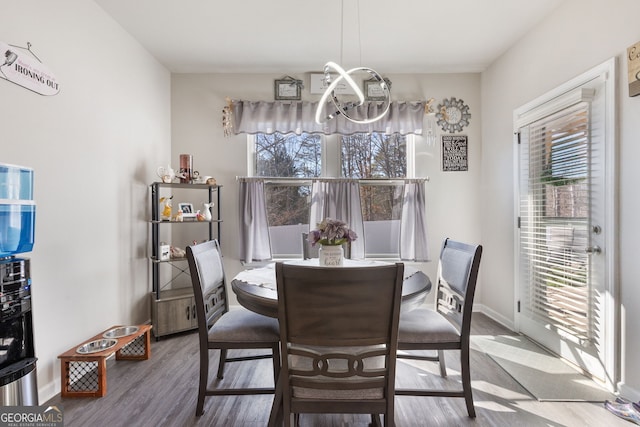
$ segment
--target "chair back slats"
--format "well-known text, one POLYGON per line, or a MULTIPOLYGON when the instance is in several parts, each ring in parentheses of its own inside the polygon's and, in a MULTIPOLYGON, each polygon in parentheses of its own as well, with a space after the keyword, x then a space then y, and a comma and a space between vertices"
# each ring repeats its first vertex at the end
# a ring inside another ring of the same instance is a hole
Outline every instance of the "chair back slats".
POLYGON ((226 296, 225 277, 220 248, 216 239, 196 245, 187 247, 187 256, 189 264, 196 307, 196 311, 201 339, 205 339, 208 334, 208 330, 228 309, 228 301, 226 296))
POLYGON ((386 367, 384 363, 387 350, 385 346, 372 346, 372 350, 354 353, 334 351, 326 354, 314 351, 310 348, 291 347, 288 354, 297 358, 295 366, 290 368, 290 374, 294 376, 324 376, 332 378, 345 378, 357 376, 362 377, 386 377, 386 367), (382 366, 381 368, 375 368, 376 364, 382 366), (306 358, 306 363, 302 362, 306 358))
POLYGON ((206 319, 206 322, 209 327, 213 324, 226 312, 227 308, 226 292, 223 284, 219 287, 211 289, 204 297, 204 303, 206 319))

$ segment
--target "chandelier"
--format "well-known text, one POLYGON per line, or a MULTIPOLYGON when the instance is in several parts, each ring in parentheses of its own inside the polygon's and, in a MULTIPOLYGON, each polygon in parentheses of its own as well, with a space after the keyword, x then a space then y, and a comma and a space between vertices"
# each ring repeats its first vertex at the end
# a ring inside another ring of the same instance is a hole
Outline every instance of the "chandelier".
MULTIPOLYGON (((315 115, 315 119, 318 124, 323 124, 341 115, 346 119, 355 123, 365 124, 375 122, 386 115, 390 106, 390 85, 381 75, 371 68, 359 66, 345 71, 342 67, 333 61, 328 61, 324 67, 324 81, 327 87, 320 100, 315 115), (378 84, 384 98, 382 112, 375 117, 360 119, 353 117, 349 111, 364 104, 365 98, 363 92, 351 75, 363 72, 368 74, 370 79, 378 84), (355 99, 339 99, 336 93, 336 87, 344 81, 355 95, 355 99), (330 99, 331 104, 327 103, 330 99)), ((342 45, 344 37, 344 0, 341 0, 341 42, 340 55, 342 63, 342 45)), ((360 34, 360 13, 359 0, 357 0, 358 32, 360 34)), ((358 45, 361 54, 360 39, 358 45)))

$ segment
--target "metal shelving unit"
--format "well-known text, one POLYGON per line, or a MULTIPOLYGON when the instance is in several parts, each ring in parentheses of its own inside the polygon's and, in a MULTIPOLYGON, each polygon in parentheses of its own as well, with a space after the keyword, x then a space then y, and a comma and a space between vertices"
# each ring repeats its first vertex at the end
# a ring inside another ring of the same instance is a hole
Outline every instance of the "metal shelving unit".
POLYGON ((207 240, 220 239, 221 227, 222 220, 220 214, 221 186, 216 185, 154 182, 151 186, 151 253, 150 258, 152 273, 152 287, 151 300, 153 332, 156 338, 162 336, 197 328, 197 324, 193 294, 191 287, 184 287, 176 288, 170 287, 176 278, 184 274, 190 275, 186 257, 182 258, 172 258, 165 260, 160 260, 161 229, 167 227, 207 227, 207 240), (212 221, 201 221, 186 219, 182 221, 168 220, 161 219, 160 194, 164 190, 184 189, 191 191, 207 191, 207 203, 214 203, 214 207, 211 211, 212 221), (171 271, 177 271, 176 275, 169 275, 162 267, 166 265, 172 266, 171 271))

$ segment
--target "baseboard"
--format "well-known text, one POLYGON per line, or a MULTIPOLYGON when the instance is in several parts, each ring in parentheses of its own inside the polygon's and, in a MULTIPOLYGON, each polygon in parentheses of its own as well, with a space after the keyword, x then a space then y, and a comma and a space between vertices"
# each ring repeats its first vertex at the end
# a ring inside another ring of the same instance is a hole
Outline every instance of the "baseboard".
POLYGON ((48 401, 60 393, 60 379, 54 380, 46 384, 38 384, 38 389, 39 405, 44 405, 48 401))
POLYGON ((490 308, 482 304, 474 304, 473 309, 474 312, 479 312, 483 314, 507 328, 512 331, 516 330, 513 320, 507 318, 490 308))
POLYGON ((619 393, 619 395, 632 401, 640 401, 640 391, 636 389, 632 388, 628 386, 624 383, 620 381, 617 385, 617 389, 619 393))

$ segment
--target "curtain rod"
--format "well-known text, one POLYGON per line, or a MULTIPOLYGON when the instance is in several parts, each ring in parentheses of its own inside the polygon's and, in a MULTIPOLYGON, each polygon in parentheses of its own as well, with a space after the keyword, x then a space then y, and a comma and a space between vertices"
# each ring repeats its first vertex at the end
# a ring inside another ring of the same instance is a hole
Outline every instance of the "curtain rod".
POLYGON ((430 181, 430 177, 410 178, 379 178, 369 179, 347 178, 325 177, 300 178, 292 177, 250 177, 236 176, 236 181, 262 181, 266 183, 292 182, 293 183, 297 182, 302 184, 304 183, 318 181, 342 181, 349 182, 347 181, 359 182, 372 185, 377 185, 399 183, 416 182, 421 183, 430 181))

